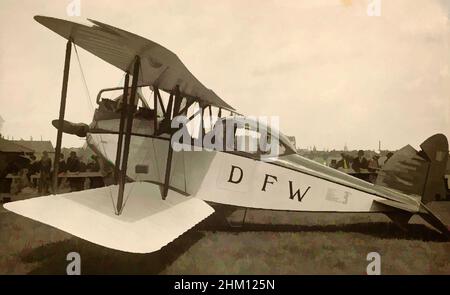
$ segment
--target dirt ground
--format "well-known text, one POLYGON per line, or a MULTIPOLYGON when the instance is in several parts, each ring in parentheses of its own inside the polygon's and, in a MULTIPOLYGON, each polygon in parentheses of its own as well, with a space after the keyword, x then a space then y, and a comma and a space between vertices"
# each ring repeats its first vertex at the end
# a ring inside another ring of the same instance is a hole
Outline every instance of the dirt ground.
MULTIPOLYGON (((423 222, 420 217, 413 217, 405 232, 392 224, 388 218, 381 214, 303 213, 247 210, 246 223, 242 228, 232 228, 217 226, 216 217, 210 217, 158 252, 147 254, 131 254, 105 248, 85 241, 54 228, 28 219, 7 211, 1 206, 0 211, 0 274, 65 274, 67 265, 66 256, 69 252, 80 252, 82 274, 365 274, 368 263, 366 257, 369 252, 378 252, 381 257, 381 274, 450 274, 450 242, 446 241, 441 235, 423 222)), ((450 202, 434 202, 429 205, 446 223, 450 225, 450 202)), ((244 210, 238 210, 229 217, 230 221, 239 222, 243 218, 244 210)))

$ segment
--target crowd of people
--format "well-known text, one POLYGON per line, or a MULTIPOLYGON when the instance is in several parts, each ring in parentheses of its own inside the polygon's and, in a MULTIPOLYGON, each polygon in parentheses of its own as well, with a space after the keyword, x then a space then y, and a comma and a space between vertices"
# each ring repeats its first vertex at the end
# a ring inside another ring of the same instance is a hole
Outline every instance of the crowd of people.
MULTIPOLYGON (((43 151, 41 159, 37 159, 34 154, 28 156, 25 161, 18 161, 17 158, 11 159, 8 162, 5 169, 0 174, 0 192, 7 193, 16 194, 25 188, 37 189, 38 194, 44 195, 50 193, 52 188, 53 170, 53 163, 47 151, 43 151)), ((88 188, 95 188, 104 186, 103 178, 98 176, 82 177, 78 177, 76 173, 83 172, 100 172, 101 169, 98 157, 96 155, 92 155, 89 162, 86 164, 77 156, 76 152, 72 151, 66 161, 63 154, 60 154, 57 183, 58 187, 64 186, 68 183, 71 191, 79 191, 86 188, 86 180, 88 180, 88 188)))
POLYGON ((331 167, 344 171, 344 172, 352 174, 357 177, 370 182, 374 182, 376 178, 376 175, 381 167, 381 164, 384 164, 392 157, 393 153, 389 152, 386 156, 384 163, 380 163, 380 156, 376 154, 371 157, 373 158, 367 159, 363 150, 359 150, 356 157, 352 157, 349 155, 341 152, 341 158, 339 161, 333 160, 330 164, 331 167))
MULTIPOLYGON (((352 157, 344 153, 341 153, 341 159, 338 161, 332 161, 330 166, 337 169, 345 169, 343 170, 351 169, 357 172, 361 172, 366 169, 369 172, 375 172, 381 168, 380 163, 380 155, 373 155, 372 159, 367 159, 363 150, 359 150, 357 157, 352 157)), ((391 151, 386 156, 384 163, 386 163, 393 154, 391 151)))
MULTIPOLYGON (((49 157, 48 152, 43 151, 41 159, 37 159, 32 153, 26 162, 23 161, 9 160, 5 170, 0 172, 0 192, 16 194, 26 187, 37 189, 38 193, 44 195, 49 193, 52 189, 53 169, 52 159, 49 157), (13 175, 13 178, 8 178, 7 175, 13 175)), ((86 164, 78 157, 75 151, 71 151, 69 156, 66 161, 63 154, 60 154, 57 184, 58 188, 68 185, 71 191, 79 191, 88 188, 96 188, 104 186, 104 182, 103 177, 80 177, 75 175, 79 172, 99 172, 101 169, 99 160, 96 155, 92 155, 89 162, 86 164), (88 184, 85 183, 88 179, 88 184)), ((366 158, 363 150, 359 150, 356 158, 346 153, 341 153, 341 159, 331 161, 330 166, 348 173, 365 178, 365 180, 372 182, 371 176, 365 174, 376 174, 380 168, 380 156, 375 154, 369 159, 366 158)), ((393 154, 390 151, 386 156, 385 164, 393 154)))

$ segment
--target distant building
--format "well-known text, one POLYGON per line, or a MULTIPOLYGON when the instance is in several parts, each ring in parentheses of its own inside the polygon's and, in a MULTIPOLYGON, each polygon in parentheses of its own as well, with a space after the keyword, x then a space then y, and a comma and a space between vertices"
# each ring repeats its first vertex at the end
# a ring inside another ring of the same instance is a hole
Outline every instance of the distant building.
POLYGON ((52 141, 32 140, 12 140, 11 142, 15 144, 20 145, 29 149, 33 151, 37 159, 40 159, 44 151, 47 151, 50 157, 53 159, 54 157, 55 150, 51 142, 52 141))
POLYGON ((21 157, 34 152, 30 149, 26 147, 16 144, 14 142, 7 140, 3 138, 0 138, 0 171, 4 170, 9 161, 15 161, 11 159, 16 159, 16 157, 21 157))
POLYGON ((27 153, 31 153, 34 151, 33 150, 18 144, 17 144, 13 141, 2 138, 0 138, 0 153, 17 153, 22 154, 27 153))

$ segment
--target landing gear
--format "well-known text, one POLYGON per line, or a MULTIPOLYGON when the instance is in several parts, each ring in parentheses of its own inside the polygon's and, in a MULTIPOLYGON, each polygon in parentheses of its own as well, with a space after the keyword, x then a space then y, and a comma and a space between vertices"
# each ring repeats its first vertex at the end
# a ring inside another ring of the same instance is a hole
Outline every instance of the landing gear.
POLYGON ((225 228, 240 229, 244 227, 246 223, 247 212, 248 208, 241 208, 234 206, 218 204, 209 204, 215 209, 215 213, 210 219, 210 224, 215 228, 225 228))

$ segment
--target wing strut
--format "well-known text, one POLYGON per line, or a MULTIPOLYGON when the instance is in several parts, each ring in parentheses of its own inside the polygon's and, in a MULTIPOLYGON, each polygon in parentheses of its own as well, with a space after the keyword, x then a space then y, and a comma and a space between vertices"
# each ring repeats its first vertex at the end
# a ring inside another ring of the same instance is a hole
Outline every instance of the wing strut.
MULTIPOLYGON (((137 85, 139 76, 140 66, 140 57, 136 55, 136 57, 133 69, 133 76, 129 101, 127 96, 122 99, 128 101, 123 107, 126 107, 126 126, 124 148, 123 155, 120 172, 119 173, 119 185, 117 205, 117 214, 120 215, 122 211, 123 207, 123 198, 126 179, 127 165, 129 153, 129 149, 131 141, 131 135, 133 123, 133 119, 134 113, 136 109, 136 99, 137 85)), ((124 91, 125 94, 125 89, 128 91, 127 84, 124 91)))
POLYGON ((116 186, 119 182, 120 168, 120 164, 122 153, 123 139, 125 123, 126 118, 127 114, 128 100, 129 76, 129 73, 127 71, 125 78, 124 86, 123 90, 122 103, 121 115, 120 119, 118 137, 117 149, 115 163, 115 170, 114 177, 116 186))
POLYGON ((64 119, 65 113, 67 92, 69 75, 71 54, 72 42, 70 38, 69 38, 66 45, 65 62, 64 67, 62 88, 61 95, 59 115, 58 125, 57 132, 57 140, 56 145, 55 156, 53 166, 53 177, 52 181, 53 187, 53 194, 56 194, 58 185, 59 160, 60 159, 62 140, 64 119))
MULTIPOLYGON (((170 178, 172 162, 173 155, 172 138, 174 131, 169 125, 168 128, 170 131, 170 138, 168 150, 167 160, 166 164, 165 177, 162 195, 162 199, 165 200, 167 196, 170 182, 170 178)), ((179 115, 181 105, 182 97, 180 94, 179 87, 177 84, 174 91, 174 96, 172 93, 170 96, 169 106, 168 106, 166 114, 170 120, 170 113, 172 109, 173 96, 175 101, 173 105, 173 115, 172 119, 179 115)), ((171 126, 171 121, 168 122, 171 126)))

